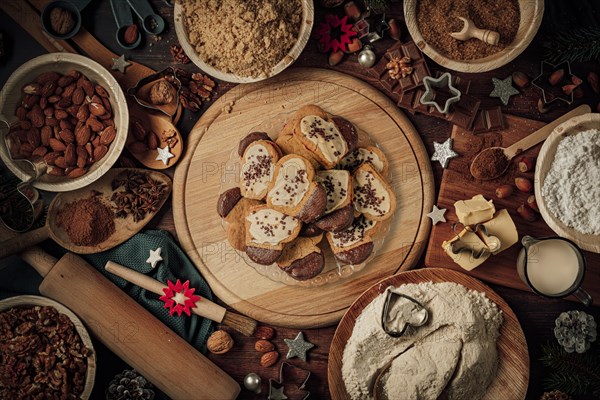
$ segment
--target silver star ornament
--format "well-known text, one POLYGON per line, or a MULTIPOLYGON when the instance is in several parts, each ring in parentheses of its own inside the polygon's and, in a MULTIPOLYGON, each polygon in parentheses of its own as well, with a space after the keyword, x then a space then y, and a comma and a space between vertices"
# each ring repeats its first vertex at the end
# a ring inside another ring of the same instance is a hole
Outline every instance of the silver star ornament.
POLYGON ((299 332, 294 339, 283 339, 288 347, 288 352, 285 358, 290 359, 296 357, 306 361, 306 352, 315 346, 311 343, 304 340, 303 332, 299 332))
POLYGON ((121 72, 121 73, 125 73, 126 68, 132 65, 131 63, 126 61, 125 59, 125 55, 121 55, 120 57, 116 58, 112 58, 113 64, 111 67, 112 70, 117 70, 121 72))
POLYGON ((426 215, 432 220, 432 224, 435 225, 439 222, 446 222, 444 215, 446 211, 446 209, 440 209, 435 205, 433 205, 433 208, 431 212, 426 215))
POLYGON ((517 89, 512 86, 512 75, 502 80, 493 77, 492 81, 494 85, 494 90, 490 93, 489 97, 498 97, 505 106, 508 105, 509 99, 511 96, 516 95, 520 93, 517 89))
POLYGON ((444 143, 433 142, 434 146, 434 153, 430 160, 435 161, 439 161, 443 168, 447 168, 450 159, 454 158, 459 156, 459 154, 452 150, 452 146, 453 140, 452 138, 448 138, 444 143))

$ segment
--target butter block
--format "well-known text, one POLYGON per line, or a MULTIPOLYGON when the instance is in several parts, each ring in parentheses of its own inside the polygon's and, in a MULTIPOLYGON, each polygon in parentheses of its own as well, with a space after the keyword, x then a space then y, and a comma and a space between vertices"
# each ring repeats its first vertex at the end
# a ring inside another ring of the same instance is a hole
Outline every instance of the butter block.
POLYGON ((473 253, 478 254, 483 249, 488 250, 487 245, 480 239, 478 235, 471 231, 464 229, 459 235, 451 240, 442 242, 442 247, 446 253, 451 257, 454 262, 461 266, 465 270, 470 271, 476 268, 489 258, 491 253, 487 250, 485 254, 478 258, 473 257, 473 253), (473 251, 453 251, 453 247, 458 250, 465 247, 473 251))
MULTIPOLYGON (((496 236, 500 241, 501 246, 497 251, 493 252, 494 255, 510 247, 518 242, 518 231, 510 215, 506 209, 502 209, 495 214, 494 218, 482 224, 487 228, 487 232, 489 236, 496 236)), ((486 240, 485 235, 482 235, 482 239, 488 246, 490 245, 486 240)))
POLYGON ((455 211, 460 222, 465 226, 478 224, 489 220, 493 217, 496 211, 492 200, 487 200, 480 194, 468 200, 461 200, 454 203, 455 211))

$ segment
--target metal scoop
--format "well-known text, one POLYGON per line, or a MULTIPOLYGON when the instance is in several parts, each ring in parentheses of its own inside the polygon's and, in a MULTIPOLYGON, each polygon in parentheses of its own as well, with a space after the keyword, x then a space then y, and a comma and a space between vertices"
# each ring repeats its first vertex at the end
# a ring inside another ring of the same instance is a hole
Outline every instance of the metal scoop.
POLYGON ((123 48, 129 50, 137 47, 141 42, 142 37, 140 32, 138 30, 138 35, 136 39, 133 43, 129 43, 125 42, 124 34, 128 27, 130 27, 134 22, 129 4, 123 0, 110 0, 111 8, 117 25, 116 38, 119 45, 123 48))
POLYGON ((147 0, 127 0, 127 2, 142 21, 142 25, 145 31, 150 34, 157 35, 163 32, 165 28, 165 22, 163 18, 159 15, 154 12, 150 4, 147 0))

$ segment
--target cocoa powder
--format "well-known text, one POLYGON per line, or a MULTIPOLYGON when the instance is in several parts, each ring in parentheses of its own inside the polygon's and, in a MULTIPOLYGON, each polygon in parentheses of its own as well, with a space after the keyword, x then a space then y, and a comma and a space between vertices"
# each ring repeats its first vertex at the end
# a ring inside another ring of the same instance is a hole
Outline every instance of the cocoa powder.
POLYGON ((110 208, 104 204, 96 197, 92 197, 77 200, 77 201, 65 204, 57 213, 57 223, 68 235, 70 240, 75 244, 81 246, 94 246, 108 239, 115 231, 114 215, 110 208))
POLYGON ((502 148, 492 148, 484 150, 480 155, 478 155, 474 160, 471 167, 471 171, 474 177, 478 179, 490 179, 495 177, 502 173, 506 168, 510 161, 506 156, 502 148))
POLYGON ((500 51, 513 42, 519 27, 520 13, 518 0, 419 0, 417 4, 417 21, 419 30, 427 43, 450 58, 458 60, 473 60, 486 57, 500 51), (491 45, 477 39, 470 39, 466 41, 461 41, 450 36, 450 32, 460 32, 464 24, 458 17, 464 17, 472 20, 476 27, 498 32, 500 36, 498 45, 491 45))

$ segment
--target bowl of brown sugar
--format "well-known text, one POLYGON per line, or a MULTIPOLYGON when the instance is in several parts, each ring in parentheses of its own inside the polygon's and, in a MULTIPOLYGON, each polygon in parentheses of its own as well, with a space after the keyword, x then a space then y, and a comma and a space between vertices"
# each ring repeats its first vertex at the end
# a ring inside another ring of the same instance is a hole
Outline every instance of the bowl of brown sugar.
POLYGON ((434 61, 442 66, 456 71, 473 73, 489 71, 500 67, 511 61, 524 51, 533 39, 541 23, 544 9, 544 0, 404 0, 404 14, 408 30, 414 41, 422 51, 434 61), (473 37, 465 40, 459 40, 449 34, 462 31, 465 24, 459 17, 469 19, 474 26, 482 30, 496 32, 499 36, 496 44, 490 44, 489 36, 483 36, 488 42, 473 37))
POLYGON ((192 62, 205 72, 220 80, 236 83, 246 83, 260 81, 276 75, 292 64, 299 56, 309 39, 314 19, 314 7, 312 0, 186 0, 175 3, 175 27, 178 39, 183 49, 192 62))

